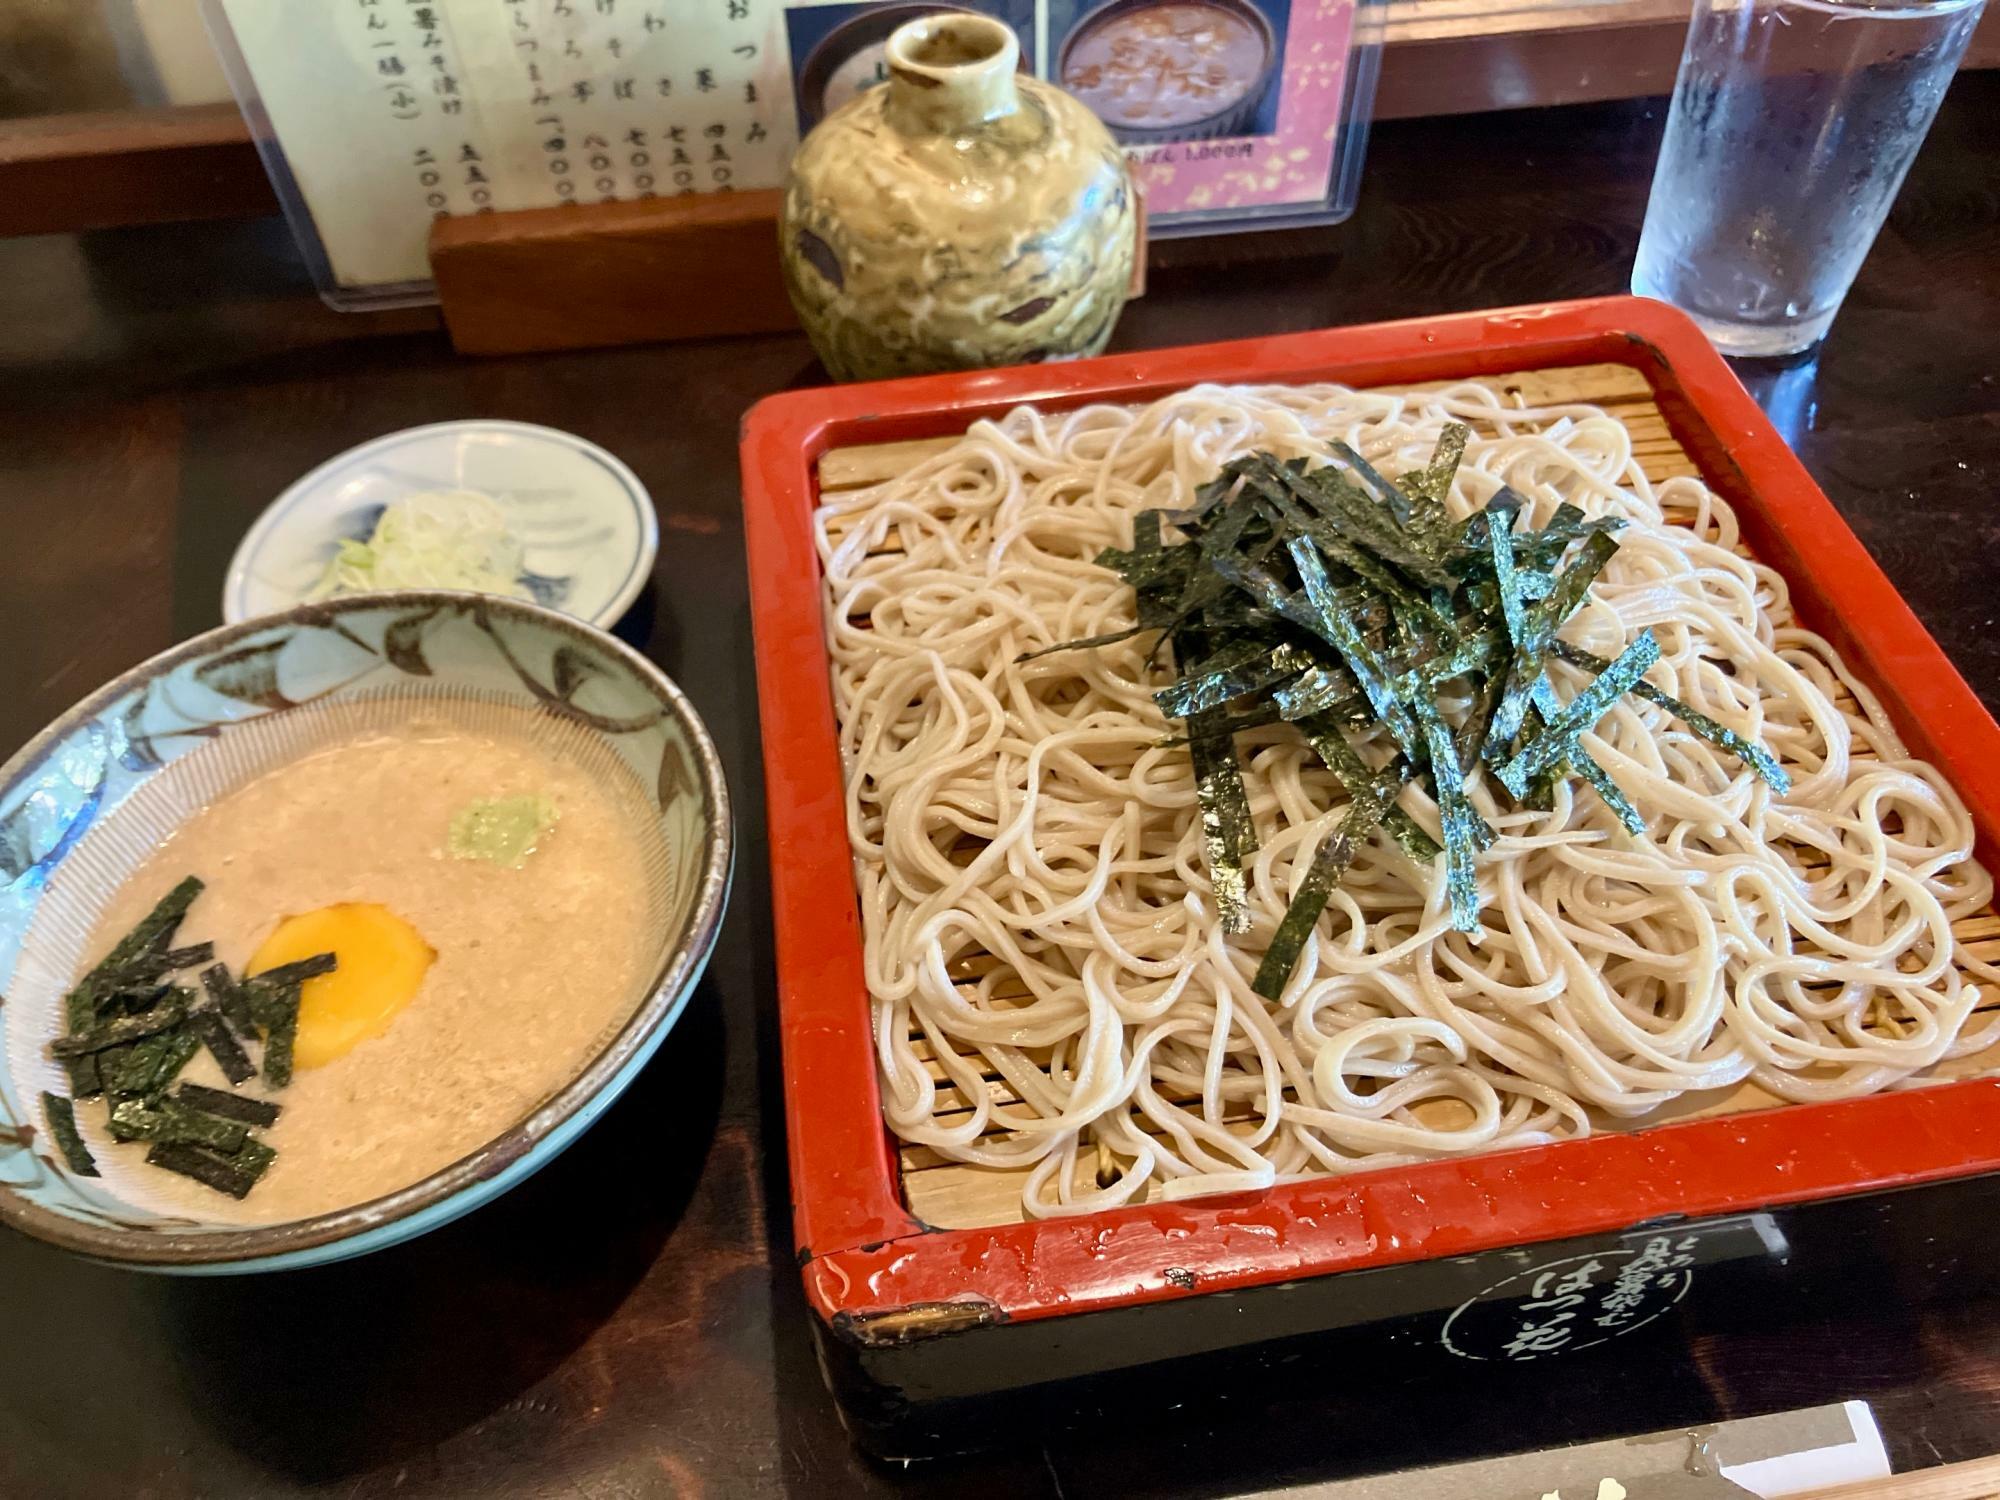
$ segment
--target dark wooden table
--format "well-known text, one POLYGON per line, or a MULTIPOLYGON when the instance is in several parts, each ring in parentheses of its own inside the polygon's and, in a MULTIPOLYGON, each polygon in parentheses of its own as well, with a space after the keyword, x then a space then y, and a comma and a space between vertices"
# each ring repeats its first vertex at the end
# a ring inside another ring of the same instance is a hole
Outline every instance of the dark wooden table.
MULTIPOLYGON (((456 359, 426 312, 347 318, 324 311, 305 285, 281 225, 255 222, 0 242, 0 753, 118 670, 218 620, 222 573, 237 537, 280 487, 333 452, 396 427, 463 416, 511 417, 575 430, 619 452, 654 490, 664 533, 654 585, 624 629, 684 685, 716 734, 738 802, 741 858, 723 940, 686 1018, 631 1093, 556 1164, 494 1206, 416 1243, 341 1267, 251 1279, 171 1280, 95 1268, 0 1232, 0 1496, 468 1496, 1212 1495, 1854 1397, 1874 1401, 1901 1466, 2000 1450, 2000 1305, 1914 1315, 1893 1302, 1840 1320, 1803 1306, 1754 1338, 1623 1341, 1536 1386, 1324 1383, 1248 1403, 1208 1390, 1150 1421, 1082 1413, 1067 1431, 1006 1433, 995 1457, 889 1473, 853 1455, 817 1378, 789 1238, 756 716, 736 480, 736 422, 756 396, 820 377, 798 336, 484 362, 456 359)), ((2000 689, 2000 74, 1959 80, 1847 307, 1816 362, 1750 376, 1805 461, 1990 704, 2000 689)), ((1638 104, 1387 125, 1376 131, 1359 211, 1347 226, 1166 253, 1149 296, 1125 315, 1117 346, 1153 346, 1623 290, 1663 112, 1638 104)))

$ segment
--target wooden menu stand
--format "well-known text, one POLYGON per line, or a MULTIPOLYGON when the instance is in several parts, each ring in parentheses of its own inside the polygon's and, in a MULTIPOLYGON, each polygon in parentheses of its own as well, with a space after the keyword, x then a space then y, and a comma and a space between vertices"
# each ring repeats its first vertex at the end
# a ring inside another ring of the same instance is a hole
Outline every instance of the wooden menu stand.
POLYGON ((461 354, 499 354, 777 331, 797 326, 781 277, 776 229, 781 193, 770 189, 444 218, 434 223, 430 241, 431 264, 447 329, 461 354))
MULTIPOLYGON (((442 311, 455 348, 464 354, 505 354, 780 331, 798 326, 782 281, 777 242, 781 193, 774 189, 442 218, 432 228, 429 253, 442 311)), ((1144 294, 1148 244, 1142 201, 1130 298, 1144 294)))

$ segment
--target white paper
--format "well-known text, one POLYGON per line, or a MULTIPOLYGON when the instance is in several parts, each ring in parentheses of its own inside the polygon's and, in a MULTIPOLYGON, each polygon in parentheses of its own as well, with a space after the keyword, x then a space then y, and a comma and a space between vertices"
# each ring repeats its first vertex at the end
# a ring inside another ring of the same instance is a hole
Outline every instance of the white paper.
POLYGON ((779 0, 220 0, 236 41, 318 232, 337 285, 358 287, 426 280, 429 224, 439 216, 777 185, 797 140, 779 0))

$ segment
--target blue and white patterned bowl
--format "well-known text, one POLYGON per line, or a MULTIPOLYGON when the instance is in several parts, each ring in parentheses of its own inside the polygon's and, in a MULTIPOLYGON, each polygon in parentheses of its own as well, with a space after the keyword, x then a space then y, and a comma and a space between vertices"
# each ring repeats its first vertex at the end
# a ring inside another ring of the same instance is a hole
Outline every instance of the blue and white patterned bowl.
POLYGON ((733 848, 727 791, 714 747, 694 710, 668 677, 623 644, 561 614, 529 604, 462 593, 404 591, 305 606, 212 631, 133 669, 71 710, 0 768, 0 1222, 90 1257, 170 1273, 229 1273, 297 1267, 355 1256, 416 1236, 487 1202, 554 1158, 626 1088, 678 1018, 709 956, 723 915, 733 848), (296 1222, 252 1227, 174 1217, 120 1198, 105 1179, 77 1178, 48 1141, 38 1098, 56 1075, 44 1049, 59 1030, 60 995, 80 959, 83 937, 117 885, 177 823, 246 778, 311 748, 341 723, 379 716, 401 703, 472 714, 488 704, 523 708, 575 753, 609 767, 614 756, 646 792, 638 816, 649 890, 633 893, 658 915, 656 959, 643 999, 580 1073, 497 1139, 424 1180, 377 1200, 296 1222))
POLYGON ((388 505, 423 491, 470 490, 492 499, 524 551, 517 594, 608 630, 636 602, 651 571, 660 544, 654 503, 636 474, 607 450, 574 434, 531 424, 489 418, 429 424, 387 434, 328 459, 288 487, 249 529, 228 566, 222 600, 223 620, 234 624, 306 601, 342 542, 366 540, 388 505))

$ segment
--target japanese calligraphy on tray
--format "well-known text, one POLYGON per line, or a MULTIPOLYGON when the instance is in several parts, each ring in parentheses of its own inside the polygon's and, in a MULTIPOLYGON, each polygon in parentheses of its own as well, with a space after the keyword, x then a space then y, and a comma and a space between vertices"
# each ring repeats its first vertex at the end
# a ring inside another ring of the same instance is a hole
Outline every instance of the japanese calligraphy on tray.
POLYGON ((1135 158, 1156 222, 1326 202, 1334 173, 1356 0, 961 0, 961 4, 778 0, 205 0, 234 83, 254 119, 296 225, 317 241, 322 278, 336 303, 422 289, 429 223, 438 216, 778 186, 802 128, 881 78, 882 43, 898 23, 931 10, 976 9, 1007 21, 1021 36, 1024 66, 1063 83, 1100 113, 1135 158))

